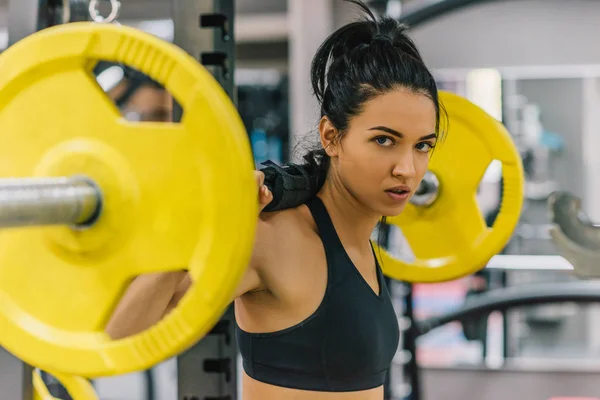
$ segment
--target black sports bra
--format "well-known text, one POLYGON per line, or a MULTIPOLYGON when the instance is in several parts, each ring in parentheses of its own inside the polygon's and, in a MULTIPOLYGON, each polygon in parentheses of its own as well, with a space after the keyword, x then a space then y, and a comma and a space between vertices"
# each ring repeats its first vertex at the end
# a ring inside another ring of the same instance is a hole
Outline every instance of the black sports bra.
POLYGON ((367 390, 383 385, 399 342, 398 322, 381 269, 376 265, 380 294, 375 293, 356 268, 345 251, 324 205, 317 196, 306 202, 314 218, 325 249, 328 268, 328 280, 324 297, 318 309, 307 319, 296 325, 280 331, 269 333, 247 333, 237 326, 236 336, 245 372, 254 379, 277 386, 304 390, 338 392, 367 390))

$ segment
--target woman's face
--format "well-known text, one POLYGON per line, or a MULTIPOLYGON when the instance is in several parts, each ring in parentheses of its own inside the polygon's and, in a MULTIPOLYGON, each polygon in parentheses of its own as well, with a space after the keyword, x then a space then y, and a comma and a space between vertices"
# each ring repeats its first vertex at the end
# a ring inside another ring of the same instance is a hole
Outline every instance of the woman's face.
POLYGON ((377 215, 392 216, 399 215, 418 187, 427 170, 431 151, 436 143, 436 112, 433 101, 428 97, 419 93, 413 93, 405 89, 398 89, 376 97, 363 105, 362 113, 351 119, 347 131, 341 140, 336 140, 337 132, 325 117, 321 122, 320 129, 322 143, 331 158, 331 176, 335 184, 340 184, 361 204, 377 215))
MULTIPOLYGON (((163 89, 148 85, 141 85, 128 100, 126 104, 122 107, 121 113, 128 119, 136 121, 153 122, 166 122, 171 121, 172 115, 172 99, 169 93, 163 89)), ((124 83, 114 88, 109 94, 113 99, 120 97, 125 91, 128 86, 124 83)))

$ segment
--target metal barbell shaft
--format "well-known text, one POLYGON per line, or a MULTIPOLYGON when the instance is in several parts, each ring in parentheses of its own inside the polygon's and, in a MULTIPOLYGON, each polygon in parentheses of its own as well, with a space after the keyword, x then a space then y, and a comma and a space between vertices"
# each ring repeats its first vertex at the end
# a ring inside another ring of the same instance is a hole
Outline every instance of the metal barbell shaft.
POLYGON ((84 224, 91 221, 98 215, 101 205, 101 192, 89 179, 78 177, 58 177, 56 178, 14 178, 0 179, 0 228, 51 225, 71 225, 84 224))

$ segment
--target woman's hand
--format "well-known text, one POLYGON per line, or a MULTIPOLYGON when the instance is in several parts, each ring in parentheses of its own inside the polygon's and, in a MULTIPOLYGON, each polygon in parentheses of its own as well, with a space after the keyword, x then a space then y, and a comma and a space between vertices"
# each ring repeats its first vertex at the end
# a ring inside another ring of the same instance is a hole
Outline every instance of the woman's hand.
POLYGON ((257 183, 258 189, 259 211, 261 212, 273 199, 273 195, 264 183, 265 176, 262 171, 254 171, 255 176, 257 183))

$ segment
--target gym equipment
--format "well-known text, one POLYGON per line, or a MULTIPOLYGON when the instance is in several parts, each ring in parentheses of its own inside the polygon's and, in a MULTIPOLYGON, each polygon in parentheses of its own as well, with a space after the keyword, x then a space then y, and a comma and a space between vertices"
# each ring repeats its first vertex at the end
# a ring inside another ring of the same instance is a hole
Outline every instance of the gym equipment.
MULTIPOLYGON (((415 363, 413 368, 409 373, 419 384, 412 387, 411 398, 416 399, 446 398, 450 399, 473 398, 491 387, 490 382, 497 379, 519 389, 527 392, 528 398, 550 399, 552 395, 565 394, 564 387, 580 396, 589 395, 594 392, 597 372, 583 368, 570 369, 568 360, 562 360, 554 366, 551 358, 542 361, 544 367, 536 368, 535 363, 525 368, 518 368, 519 363, 508 357, 501 368, 480 368, 476 366, 455 369, 449 368, 418 368, 415 363), (448 382, 453 382, 451 390, 443 396, 444 390, 432 390, 432 373, 448 382), (458 389, 470 383, 469 391, 458 389), (472 386, 475 379, 485 380, 472 386), (421 387, 427 387, 427 393, 422 392, 421 387), (573 386, 568 383, 574 380, 578 380, 573 386), (525 375, 523 379, 516 377, 525 375), (580 391, 576 386, 581 385, 580 391), (490 373, 495 375, 486 377, 490 373)), ((449 323, 466 321, 480 318, 497 311, 511 311, 521 307, 567 303, 573 303, 582 305, 600 302, 600 283, 593 281, 574 281, 561 283, 538 283, 491 290, 483 294, 467 299, 460 308, 438 316, 414 321, 409 330, 415 339, 449 323)), ((486 391, 486 398, 501 399, 515 389, 505 390, 499 389, 503 392, 497 395, 486 391)), ((581 363, 583 360, 570 360, 581 363)))
POLYGON ((553 192, 548 199, 548 205, 551 223, 550 234, 558 249, 559 253, 573 265, 575 274, 583 278, 595 278, 600 277, 600 225, 593 224, 581 209, 581 199, 567 192, 553 192))
MULTIPOLYGON (((62 374, 52 374, 62 384, 69 394, 71 398, 78 400, 100 400, 91 384, 87 379, 79 377, 62 374)), ((51 394, 48 388, 44 382, 40 370, 36 369, 33 373, 34 400, 47 400, 56 399, 51 394)))
POLYGON ((555 303, 572 302, 580 304, 587 303, 595 303, 600 301, 600 283, 593 281, 575 281, 571 282, 530 284, 518 286, 491 290, 480 295, 468 298, 460 309, 438 316, 416 322, 414 326, 414 333, 417 338, 441 326, 454 321, 461 321, 466 319, 488 314, 494 311, 505 311, 516 307, 538 305, 555 303))
POLYGON ((258 210, 252 158, 246 133, 231 101, 207 70, 181 49, 136 29, 116 25, 81 22, 52 27, 27 37, 4 52, 0 66, 0 123, 4 137, 0 161, 0 219, 0 226, 15 227, 0 232, 0 345, 27 363, 45 370, 88 377, 116 375, 146 369, 189 348, 212 328, 228 304, 250 258, 258 210), (194 283, 179 305, 166 318, 142 333, 120 340, 112 340, 102 331, 126 285, 138 274, 187 269, 194 283), (134 67, 162 84, 184 109, 181 123, 131 123, 124 120, 90 73, 98 60, 122 63, 134 67))
MULTIPOLYGON (((235 104, 237 96, 237 89, 235 85, 235 74, 230 72, 235 70, 236 64, 236 28, 237 20, 236 5, 241 3, 236 0, 171 0, 170 5, 170 12, 166 17, 172 19, 174 31, 173 43, 196 58, 200 64, 205 65, 235 104)), ((238 391, 238 375, 236 367, 237 348, 235 340, 235 322, 232 304, 211 331, 208 337, 200 341, 177 357, 177 385, 178 393, 186 395, 190 400, 194 398, 235 398, 238 391)), ((180 120, 181 108, 175 102, 173 116, 174 121, 180 120)), ((228 229, 238 229, 235 221, 228 229)))
POLYGON ((88 9, 90 17, 94 22, 103 23, 111 23, 115 22, 118 17, 120 12, 121 4, 119 0, 109 0, 110 6, 110 13, 106 17, 102 16, 99 10, 98 11, 99 0, 90 0, 88 9))
POLYGON ((381 258, 382 267, 385 274, 397 280, 411 282, 437 282, 455 279, 472 273, 480 269, 507 244, 518 221, 522 207, 524 186, 523 169, 520 156, 508 132, 500 123, 481 109, 465 99, 447 92, 440 92, 440 99, 447 111, 450 122, 447 137, 434 151, 430 163, 430 168, 413 200, 406 207, 401 215, 388 219, 388 223, 398 226, 409 243, 415 259, 411 261, 399 260, 383 249, 376 252, 381 258), (501 209, 492 227, 488 229, 476 201, 476 190, 487 168, 494 159, 502 162, 503 189, 501 209))

